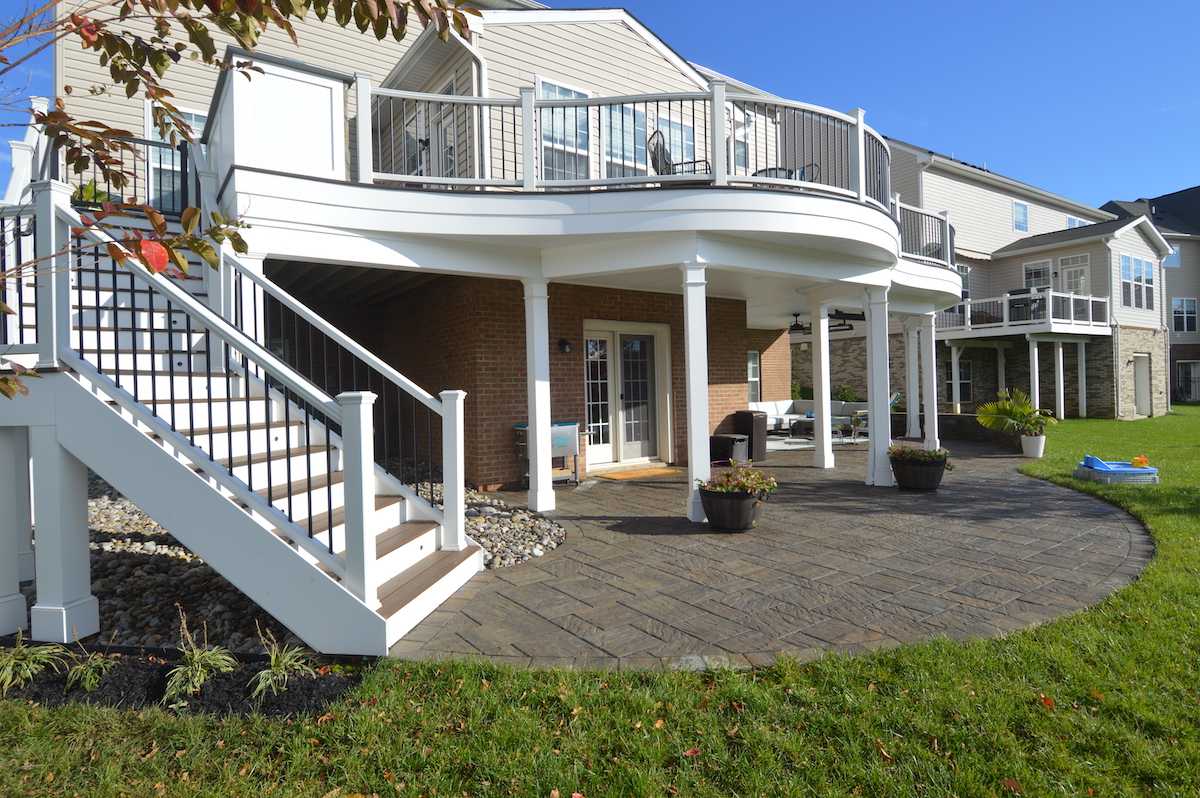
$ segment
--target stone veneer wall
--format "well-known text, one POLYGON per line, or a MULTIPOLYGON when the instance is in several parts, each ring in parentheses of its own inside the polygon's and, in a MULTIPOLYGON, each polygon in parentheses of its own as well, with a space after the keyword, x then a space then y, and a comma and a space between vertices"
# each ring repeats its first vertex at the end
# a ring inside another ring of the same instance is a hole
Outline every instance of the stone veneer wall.
MULTIPOLYGON (((833 338, 830 342, 830 359, 831 391, 836 393, 839 388, 848 387, 864 400, 867 394, 866 339, 862 337, 833 338)), ((905 368, 904 335, 896 333, 889 336, 890 384, 893 392, 905 393, 905 368)), ((791 378, 794 384, 807 388, 812 388, 812 360, 811 341, 807 341, 809 348, 802 348, 799 342, 791 345, 791 378)))
POLYGON ((1130 327, 1117 327, 1114 331, 1114 345, 1116 349, 1116 363, 1119 378, 1117 382, 1120 397, 1119 412, 1120 418, 1134 418, 1136 414, 1133 355, 1146 353, 1150 356, 1151 384, 1151 416, 1166 414, 1169 406, 1168 393, 1170 360, 1167 331, 1163 329, 1154 329, 1130 327))

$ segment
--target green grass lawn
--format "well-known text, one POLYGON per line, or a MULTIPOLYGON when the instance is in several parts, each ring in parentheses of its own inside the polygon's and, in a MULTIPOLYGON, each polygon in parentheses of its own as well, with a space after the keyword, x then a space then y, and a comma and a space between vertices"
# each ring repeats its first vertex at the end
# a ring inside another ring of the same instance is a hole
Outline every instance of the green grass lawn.
MULTIPOLYGON (((19 795, 456 795, 655 795, 1197 795, 1200 783, 1200 407, 1140 422, 1071 421, 1050 429, 1047 459, 1029 465, 1026 472, 1089 492, 1126 508, 1150 527, 1159 550, 1141 579, 1092 610, 1004 639, 960 644, 940 640, 861 657, 830 657, 804 665, 789 662, 751 673, 591 673, 519 671, 473 663, 433 664, 382 663, 351 698, 333 707, 330 717, 292 722, 176 716, 161 711, 123 712, 77 707, 51 710, 0 700, 0 795, 19 795), (1159 487, 1124 488, 1076 483, 1068 475, 1084 451, 1116 458, 1146 453, 1164 472, 1159 487)), ((1014 524, 1030 507, 1013 507, 1014 524)))

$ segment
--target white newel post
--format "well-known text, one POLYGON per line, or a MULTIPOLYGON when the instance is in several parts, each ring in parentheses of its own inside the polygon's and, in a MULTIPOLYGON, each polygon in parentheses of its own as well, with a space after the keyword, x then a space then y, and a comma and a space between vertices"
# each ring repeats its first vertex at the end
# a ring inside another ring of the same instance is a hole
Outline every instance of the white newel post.
POLYGON ((948 266, 952 264, 954 260, 952 248, 952 239, 951 232, 950 211, 945 209, 940 215, 942 218, 942 231, 944 246, 943 253, 944 257, 944 261, 948 266))
POLYGON ((521 87, 520 91, 522 126, 522 148, 523 190, 532 191, 537 188, 537 166, 540 147, 537 142, 535 103, 535 91, 533 87, 521 87))
POLYGON ((345 587, 373 609, 379 607, 377 569, 376 532, 373 522, 376 498, 374 464, 374 437, 372 413, 376 395, 370 392, 348 392, 337 395, 336 401, 341 409, 344 473, 345 556, 346 562, 345 587))
POLYGON ((868 329, 869 366, 870 370, 868 384, 870 468, 866 484, 877 486, 893 486, 894 482, 888 452, 891 442, 891 425, 889 395, 890 388, 888 287, 871 287, 866 290, 869 311, 867 319, 868 329))
POLYGON ((727 163, 728 149, 726 127, 726 115, 725 110, 727 87, 726 81, 715 80, 710 83, 712 92, 711 107, 711 128, 709 134, 710 141, 709 145, 713 183, 718 186, 728 185, 728 170, 727 163))
POLYGON ((925 316, 920 335, 922 380, 925 424, 924 431, 924 445, 927 450, 937 450, 940 446, 938 415, 936 351, 936 314, 930 313, 925 316))
POLYGON ((683 264, 683 274, 687 431, 687 452, 689 487, 688 518, 694 522, 703 522, 705 518, 697 482, 706 481, 712 476, 709 442, 708 362, 707 343, 706 280, 704 267, 694 264, 683 264))
POLYGON ((19 584, 25 577, 22 573, 23 559, 31 531, 27 429, 15 427, 0 427, 0 509, 0 563, 0 635, 6 635, 28 627, 26 601, 19 589, 19 584))
POLYGON ((466 392, 459 390, 446 390, 439 394, 443 405, 442 458, 443 506, 442 549, 460 551, 466 547, 465 494, 465 439, 464 412, 466 392))
POLYGON ((88 537, 87 468, 63 448, 57 438, 57 428, 52 426, 31 426, 29 431, 34 477, 34 513, 37 522, 36 539, 36 582, 37 602, 31 612, 31 639, 65 644, 99 632, 99 603, 91 593, 88 537))
POLYGON ((371 82, 369 76, 356 72, 355 77, 356 111, 356 138, 357 180, 361 183, 372 183, 374 162, 372 124, 372 116, 373 112, 371 82))
POLYGON ((1086 341, 1081 341, 1077 343, 1077 365, 1078 387, 1078 416, 1081 418, 1087 418, 1087 388, 1086 365, 1086 355, 1087 345, 1086 341))
POLYGON ((831 395, 829 322, 828 318, 829 304, 820 304, 813 311, 812 322, 813 416, 814 464, 815 468, 828 469, 834 468, 835 461, 832 443, 832 422, 830 408, 831 395))
POLYGON ((537 513, 555 509, 552 469, 550 367, 549 361, 548 286, 546 280, 525 280, 524 284, 528 407, 527 450, 529 457, 529 487, 528 500, 529 508, 537 513))
POLYGON ((865 110, 861 108, 856 108, 849 114, 856 119, 851 139, 850 167, 853 183, 852 187, 857 193, 859 202, 865 202, 867 194, 865 152, 865 110))
POLYGON ((920 392, 918 343, 919 337, 919 331, 911 319, 905 322, 904 331, 906 380, 906 437, 912 439, 919 439, 921 435, 919 396, 920 392))
POLYGON ((950 345, 951 363, 951 401, 954 415, 961 415, 961 387, 960 383, 961 377, 960 367, 961 347, 950 345))
MULTIPOLYGON (((58 355, 60 345, 66 345, 69 340, 68 332, 70 320, 70 255, 65 253, 39 262, 36 267, 36 319, 38 354, 36 365, 38 369, 55 369, 59 366, 58 355)), ((42 181, 31 186, 33 204, 37 219, 36 252, 39 257, 47 257, 65 248, 69 242, 69 228, 57 215, 57 207, 69 207, 72 190, 67 184, 56 181, 42 181)))
POLYGON ((1054 341, 1055 371, 1055 416, 1060 420, 1065 419, 1065 394, 1064 353, 1062 341, 1054 341))
POLYGON ((1040 379, 1038 353, 1038 344, 1036 339, 1029 338, 1029 361, 1030 383, 1030 398, 1032 403, 1035 408, 1040 408, 1040 379))

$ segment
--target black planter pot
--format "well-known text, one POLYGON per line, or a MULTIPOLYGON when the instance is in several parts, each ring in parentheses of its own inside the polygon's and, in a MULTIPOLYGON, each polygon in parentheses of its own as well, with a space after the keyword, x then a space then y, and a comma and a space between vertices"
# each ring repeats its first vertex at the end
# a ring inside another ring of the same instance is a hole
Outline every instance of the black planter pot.
POLYGON ((902 459, 890 458, 891 466, 898 488, 907 491, 936 491, 942 481, 946 466, 946 461, 918 461, 902 459))
POLYGON ((739 532, 749 530, 756 525, 766 500, 766 496, 749 493, 731 493, 710 491, 700 488, 703 509, 711 527, 718 530, 739 532))

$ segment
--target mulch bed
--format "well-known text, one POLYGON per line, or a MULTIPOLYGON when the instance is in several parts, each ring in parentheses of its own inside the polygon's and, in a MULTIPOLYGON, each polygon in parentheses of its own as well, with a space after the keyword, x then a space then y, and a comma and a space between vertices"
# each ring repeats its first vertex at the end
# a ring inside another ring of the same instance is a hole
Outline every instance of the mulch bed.
MULTIPOLYGON (((340 698, 362 680, 362 669, 359 665, 331 664, 319 665, 317 677, 294 677, 289 680, 287 689, 277 695, 267 694, 260 704, 250 698, 249 682, 266 664, 259 662, 241 662, 233 672, 211 676, 197 696, 189 697, 183 712, 222 715, 245 715, 255 713, 275 717, 323 713, 330 703, 340 698)), ((112 655, 118 662, 102 679, 96 690, 89 693, 78 687, 66 689, 66 672, 43 671, 31 684, 10 691, 7 698, 52 707, 75 703, 135 710, 150 707, 164 707, 162 701, 169 671, 176 664, 167 658, 150 655, 112 655)))

